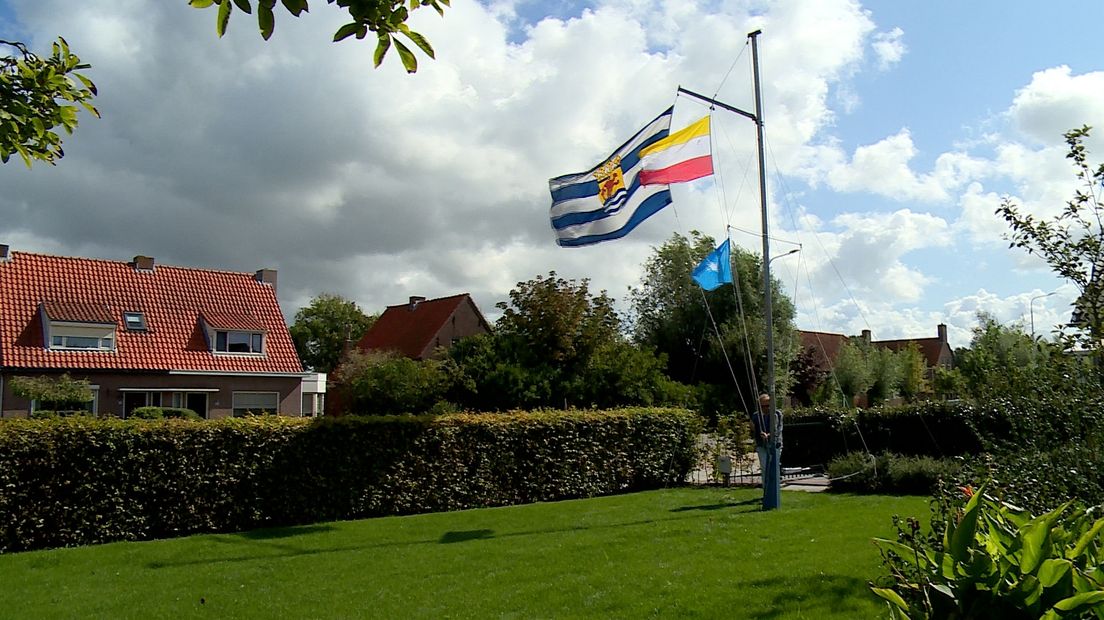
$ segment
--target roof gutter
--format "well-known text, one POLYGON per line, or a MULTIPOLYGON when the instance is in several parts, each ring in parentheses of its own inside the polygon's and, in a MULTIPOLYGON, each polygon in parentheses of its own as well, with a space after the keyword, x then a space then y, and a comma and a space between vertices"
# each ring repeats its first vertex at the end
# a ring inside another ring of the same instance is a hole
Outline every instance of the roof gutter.
POLYGON ((252 377, 284 377, 289 378, 293 377, 300 378, 306 377, 314 373, 308 372, 253 372, 231 371, 214 371, 192 370, 169 370, 168 375, 195 376, 229 376, 252 377))

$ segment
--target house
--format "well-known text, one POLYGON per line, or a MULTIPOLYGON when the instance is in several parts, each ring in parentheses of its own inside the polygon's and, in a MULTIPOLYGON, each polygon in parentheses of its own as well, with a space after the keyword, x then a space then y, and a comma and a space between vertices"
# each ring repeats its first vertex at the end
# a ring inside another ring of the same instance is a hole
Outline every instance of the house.
MULTIPOLYGON (((948 342, 947 329, 946 324, 938 324, 936 337, 886 340, 872 340, 870 329, 864 329, 858 338, 873 346, 898 351, 904 350, 915 343, 930 372, 937 367, 949 368, 953 366, 954 360, 953 352, 948 342)), ((806 355, 816 362, 818 367, 823 370, 830 370, 834 365, 843 343, 852 338, 842 334, 823 332, 798 330, 802 348, 806 355)))
POLYGON ((462 294, 429 300, 424 297, 411 296, 406 304, 389 306, 360 340, 356 347, 363 351, 390 351, 415 360, 421 360, 433 357, 441 350, 446 349, 461 338, 490 333, 490 327, 469 294, 462 294))
MULTIPOLYGON (((128 416, 137 406, 187 407, 210 419, 263 411, 298 417, 302 413, 304 373, 276 299, 277 272, 265 268, 253 274, 158 265, 152 257, 138 256, 126 262, 9 251, 8 245, 0 245, 0 416, 22 417, 34 410, 36 404, 14 394, 9 383, 14 376, 59 376, 64 373, 90 382, 93 396, 86 408, 101 415, 128 416)), ((310 403, 315 406, 317 393, 326 391, 313 382, 310 403)))
POLYGON ((870 340, 870 330, 863 330, 862 337, 873 345, 879 347, 897 351, 905 350, 911 345, 915 344, 924 360, 928 369, 929 375, 933 373, 935 368, 952 368, 954 361, 953 352, 948 342, 947 329, 946 324, 938 324, 937 329, 937 335, 933 338, 920 338, 874 341, 870 340))

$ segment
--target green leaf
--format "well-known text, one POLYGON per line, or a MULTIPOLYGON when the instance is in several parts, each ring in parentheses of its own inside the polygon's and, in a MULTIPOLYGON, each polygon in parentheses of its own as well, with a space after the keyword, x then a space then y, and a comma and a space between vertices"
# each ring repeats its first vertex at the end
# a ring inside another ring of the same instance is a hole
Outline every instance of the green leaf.
POLYGON ((894 605, 903 612, 907 612, 909 610, 909 606, 899 594, 893 590, 884 588, 871 588, 872 591, 878 596, 894 605))
POLYGON ((359 24, 352 22, 341 26, 336 32, 332 41, 337 42, 349 37, 356 33, 359 27, 359 24))
POLYGON ((1104 517, 1097 520, 1087 532, 1081 536, 1073 548, 1066 553, 1066 558, 1074 559, 1084 554, 1089 545, 1100 535, 1102 529, 1104 529, 1104 517))
POLYGON ((258 24, 263 39, 267 41, 272 36, 274 28, 274 15, 271 7, 266 5, 264 2, 259 2, 257 8, 258 24))
POLYGON ((214 4, 214 0, 189 0, 189 5, 195 8, 203 9, 208 8, 214 4))
POLYGON ((400 40, 394 40, 394 44, 404 66, 408 73, 415 73, 417 69, 417 62, 416 58, 409 48, 407 48, 400 40))
POLYGON ((1040 582, 1044 588, 1051 587, 1060 581, 1072 568, 1072 563, 1068 560, 1051 558, 1043 561, 1039 568, 1037 575, 1040 582))
POLYGON ((222 0, 219 7, 216 24, 216 30, 219 37, 222 37, 225 33, 232 9, 232 5, 230 0, 222 0))
POLYGON ((309 12, 309 9, 307 0, 282 0, 285 9, 298 18, 303 12, 309 12))
POLYGON ((979 505, 984 493, 985 485, 982 485, 971 497, 964 508, 962 519, 955 528, 951 538, 950 551, 952 556, 959 562, 965 562, 968 558, 968 550, 973 543, 978 519, 979 505))
POLYGON ((238 8, 240 10, 247 14, 251 14, 252 9, 249 0, 233 0, 234 3, 238 8))
POLYGON ((1104 591, 1095 591, 1091 592, 1082 593, 1063 599, 1054 605, 1054 609, 1062 611, 1076 611, 1104 602, 1104 591))
POLYGON ((423 36, 416 32, 409 30, 404 23, 402 29, 403 33, 410 39, 431 58, 435 58, 434 52, 428 41, 423 36))
POLYGON ((391 39, 390 35, 381 33, 378 39, 378 43, 374 53, 374 66, 379 67, 391 44, 391 39))

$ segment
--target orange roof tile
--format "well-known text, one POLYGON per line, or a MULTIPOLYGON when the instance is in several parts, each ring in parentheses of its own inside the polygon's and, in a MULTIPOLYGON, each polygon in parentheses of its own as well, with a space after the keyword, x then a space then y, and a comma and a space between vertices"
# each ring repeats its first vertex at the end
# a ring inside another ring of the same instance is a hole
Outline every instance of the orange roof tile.
POLYGON ((128 262, 13 252, 9 261, 0 262, 0 366, 23 368, 60 369, 177 370, 223 372, 297 373, 303 371, 272 288, 255 280, 254 274, 157 265, 154 271, 138 271, 128 262), (38 309, 42 303, 50 318, 68 320, 106 319, 116 325, 115 351, 63 351, 46 349, 38 309), (247 324, 251 330, 262 329, 267 332, 264 356, 216 355, 210 351, 198 317, 205 313, 223 318, 238 317, 231 329, 247 324), (149 331, 128 331, 123 324, 123 312, 139 311, 144 314, 149 331))

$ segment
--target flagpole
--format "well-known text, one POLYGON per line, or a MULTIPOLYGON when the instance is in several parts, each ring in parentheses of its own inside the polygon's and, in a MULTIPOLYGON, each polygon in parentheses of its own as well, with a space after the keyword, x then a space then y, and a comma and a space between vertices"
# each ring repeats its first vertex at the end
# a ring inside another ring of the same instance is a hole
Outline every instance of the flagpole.
POLYGON ((747 35, 751 41, 755 102, 755 119, 757 135, 759 178, 762 225, 764 312, 766 350, 767 382, 767 393, 770 398, 769 412, 770 426, 770 434, 768 445, 767 474, 764 479, 763 509, 768 511, 780 507, 780 448, 778 442, 778 428, 775 374, 775 365, 773 341, 772 290, 770 268, 769 221, 767 207, 767 193, 764 148, 764 131, 757 40, 762 30, 757 30, 747 35))
POLYGON ((762 222, 764 317, 766 346, 767 392, 770 398, 770 437, 768 445, 768 456, 762 504, 763 510, 771 510, 780 507, 780 447, 777 442, 778 432, 778 417, 773 413, 777 410, 773 337, 772 294, 770 270, 769 222, 768 218, 761 94, 758 57, 757 37, 762 33, 760 29, 746 35, 751 40, 754 80, 755 114, 748 112, 679 86, 679 92, 746 117, 756 123, 757 135, 760 196, 762 222))

